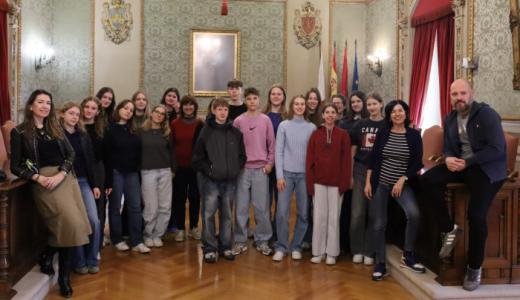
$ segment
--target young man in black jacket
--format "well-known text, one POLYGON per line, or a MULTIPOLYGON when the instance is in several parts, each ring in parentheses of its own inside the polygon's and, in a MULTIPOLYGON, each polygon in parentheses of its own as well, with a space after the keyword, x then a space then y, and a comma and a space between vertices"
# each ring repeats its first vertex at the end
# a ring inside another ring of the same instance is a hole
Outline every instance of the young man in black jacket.
POLYGON ((196 170, 201 193, 203 195, 202 204, 203 229, 202 236, 204 259, 206 263, 213 263, 217 261, 218 253, 222 254, 227 260, 233 260, 234 256, 232 252, 232 203, 236 188, 236 180, 246 161, 246 154, 242 134, 237 128, 233 127, 231 122, 227 122, 229 111, 229 103, 224 99, 218 98, 213 100, 211 108, 212 112, 200 134, 195 146, 192 161, 192 166, 196 170), (217 241, 215 227, 215 214, 220 207, 220 217, 219 236, 217 241))

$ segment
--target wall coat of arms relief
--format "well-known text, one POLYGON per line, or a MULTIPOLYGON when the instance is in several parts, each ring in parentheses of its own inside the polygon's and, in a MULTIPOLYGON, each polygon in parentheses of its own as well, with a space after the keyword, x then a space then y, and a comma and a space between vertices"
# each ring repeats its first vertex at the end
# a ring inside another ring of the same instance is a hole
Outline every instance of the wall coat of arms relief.
POLYGON ((127 3, 123 0, 111 0, 103 3, 103 8, 101 21, 104 29, 106 37, 113 42, 118 45, 126 41, 130 37, 130 33, 133 26, 133 19, 131 9, 131 4, 127 3))
POLYGON ((294 23, 293 27, 297 38, 299 43, 300 44, 307 49, 314 47, 320 40, 322 25, 320 17, 320 10, 316 9, 311 2, 307 1, 302 6, 302 10, 295 10, 295 16, 294 23))

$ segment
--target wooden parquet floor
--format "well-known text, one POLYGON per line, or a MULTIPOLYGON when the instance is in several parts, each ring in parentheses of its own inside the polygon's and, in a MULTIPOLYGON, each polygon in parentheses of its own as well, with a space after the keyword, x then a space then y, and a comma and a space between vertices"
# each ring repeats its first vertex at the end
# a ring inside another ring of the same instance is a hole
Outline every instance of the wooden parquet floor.
MULTIPOLYGON (((336 266, 318 265, 310 263, 311 252, 304 252, 304 260, 294 261, 286 257, 281 263, 274 263, 270 257, 263 256, 253 248, 250 242, 248 251, 231 262, 221 259, 215 264, 207 264, 202 262, 202 252, 197 241, 190 240, 185 242, 166 241, 164 248, 154 248, 149 256, 132 252, 120 253, 110 246, 103 248, 99 274, 93 275, 72 275, 74 294, 73 299, 123 299, 127 300, 146 299, 320 299, 413 299, 412 295, 389 276, 380 282, 373 282, 370 277, 373 268, 352 264, 349 256, 339 258, 336 266)), ((57 285, 50 290, 47 299, 61 299, 57 285)))

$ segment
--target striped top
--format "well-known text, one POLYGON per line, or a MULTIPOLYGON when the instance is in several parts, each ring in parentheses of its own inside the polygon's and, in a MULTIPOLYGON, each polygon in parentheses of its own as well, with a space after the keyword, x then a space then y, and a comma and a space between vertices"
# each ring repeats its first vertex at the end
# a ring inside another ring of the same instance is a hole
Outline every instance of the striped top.
POLYGON ((401 176, 405 175, 407 170, 410 154, 409 146, 406 139, 405 133, 398 133, 390 132, 387 143, 384 145, 382 153, 382 160, 380 178, 380 183, 391 185, 395 184, 401 176))

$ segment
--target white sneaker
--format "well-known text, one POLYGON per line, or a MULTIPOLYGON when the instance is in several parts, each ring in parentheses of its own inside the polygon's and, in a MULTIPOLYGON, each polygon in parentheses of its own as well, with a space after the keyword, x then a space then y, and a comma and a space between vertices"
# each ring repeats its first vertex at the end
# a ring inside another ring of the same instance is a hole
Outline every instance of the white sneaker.
POLYGON ((292 251, 291 256, 293 260, 301 260, 302 258, 302 253, 299 251, 292 251))
POLYGON ((154 238, 153 239, 153 246, 156 247, 163 247, 164 244, 163 243, 162 239, 158 237, 154 238))
POLYGON ((364 256, 364 262, 363 260, 364 265, 373 265, 374 263, 374 258, 369 256, 364 256))
POLYGON ((321 263, 322 259, 323 261, 324 256, 322 255, 318 256, 313 256, 310 260, 311 262, 316 264, 321 263))
POLYGON ((183 230, 178 230, 175 234, 175 241, 180 242, 184 241, 185 239, 185 231, 183 230))
POLYGON ((117 243, 115 246, 118 251, 128 251, 130 249, 128 245, 127 246, 126 242, 122 241, 122 242, 117 243))
POLYGON ((102 245, 104 247, 111 244, 111 241, 109 236, 105 235, 104 234, 102 245))
POLYGON ((279 262, 283 260, 284 254, 282 251, 275 251, 274 256, 273 254, 272 260, 276 262, 279 262))
POLYGON ((201 232, 197 229, 199 228, 194 228, 190 230, 189 235, 192 239, 199 240, 201 239, 201 232))
POLYGON ((363 255, 361 254, 354 254, 352 258, 352 262, 358 264, 363 262, 363 255))
POLYGON ((146 246, 142 243, 140 243, 132 248, 132 251, 138 252, 142 254, 146 254, 151 252, 151 249, 146 246))
POLYGON ((153 239, 149 238, 144 238, 144 244, 148 247, 154 247, 154 243, 153 239))
POLYGON ((238 255, 247 251, 248 248, 246 244, 244 243, 235 243, 235 244, 232 250, 233 255, 237 256, 238 255))
POLYGON ((328 265, 335 265, 336 263, 336 258, 332 256, 327 255, 326 260, 325 264, 326 263, 328 265))

